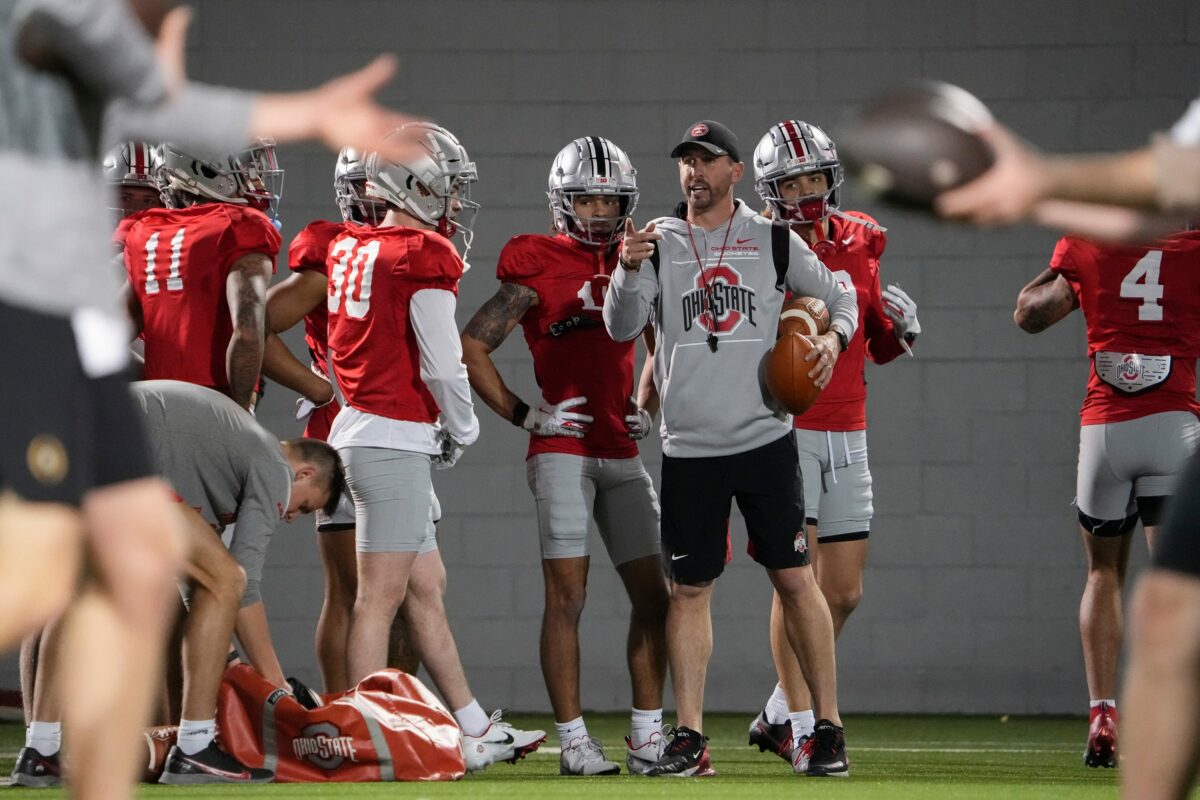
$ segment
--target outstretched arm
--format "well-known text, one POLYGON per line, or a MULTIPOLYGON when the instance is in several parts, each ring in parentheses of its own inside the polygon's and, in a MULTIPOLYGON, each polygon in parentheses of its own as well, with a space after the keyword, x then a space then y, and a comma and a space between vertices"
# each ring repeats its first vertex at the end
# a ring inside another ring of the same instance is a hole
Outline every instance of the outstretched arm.
POLYGON ((1053 270, 1047 268, 1020 291, 1014 313, 1014 322, 1023 330, 1031 334, 1039 333, 1064 318, 1079 306, 1078 298, 1065 278, 1053 270))
POLYGON ((504 341, 529 308, 538 304, 538 295, 534 290, 519 284, 504 282, 496 294, 481 307, 468 323, 462 334, 463 361, 466 365, 470 384, 486 405, 506 420, 513 421, 514 412, 522 402, 506 385, 490 356, 504 341))

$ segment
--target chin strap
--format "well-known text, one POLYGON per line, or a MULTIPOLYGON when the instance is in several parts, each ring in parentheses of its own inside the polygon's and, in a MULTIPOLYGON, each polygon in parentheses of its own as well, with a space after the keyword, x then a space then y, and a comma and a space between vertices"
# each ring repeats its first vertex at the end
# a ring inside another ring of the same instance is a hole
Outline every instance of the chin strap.
POLYGON ((870 230, 877 230, 881 232, 885 232, 889 229, 883 226, 860 217, 847 214, 836 208, 830 208, 830 215, 839 217, 843 219, 863 226, 870 230))

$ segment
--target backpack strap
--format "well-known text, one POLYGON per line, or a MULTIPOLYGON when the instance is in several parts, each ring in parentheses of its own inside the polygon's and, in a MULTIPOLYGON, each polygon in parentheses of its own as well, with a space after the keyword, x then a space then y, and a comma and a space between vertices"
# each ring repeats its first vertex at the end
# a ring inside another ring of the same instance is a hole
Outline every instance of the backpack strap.
POLYGON ((772 257, 776 274, 776 288, 782 291, 785 286, 787 272, 789 267, 790 251, 790 225, 777 223, 771 225, 771 239, 772 257))

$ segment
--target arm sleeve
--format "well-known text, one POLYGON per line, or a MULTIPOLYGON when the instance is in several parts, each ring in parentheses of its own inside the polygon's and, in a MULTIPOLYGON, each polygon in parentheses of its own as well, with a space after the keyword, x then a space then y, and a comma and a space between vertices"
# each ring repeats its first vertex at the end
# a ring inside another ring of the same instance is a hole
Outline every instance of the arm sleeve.
POLYGON ((647 259, 637 271, 629 271, 619 266, 614 272, 603 303, 602 316, 609 335, 617 342, 631 341, 639 336, 649 320, 651 311, 659 292, 659 286, 657 272, 647 259))
POLYGON ((189 83, 169 100, 151 40, 124 0, 25 0, 18 12, 18 26, 35 25, 46 42, 67 65, 74 77, 110 102, 105 113, 103 150, 124 139, 170 140, 183 144, 230 151, 245 144, 255 93, 189 83))
POLYGON ((244 608, 262 600, 262 583, 263 567, 270 540, 276 526, 290 501, 291 483, 291 472, 286 463, 272 460, 260 459, 252 463, 244 496, 238 508, 238 514, 229 548, 231 554, 246 573, 246 588, 240 606, 244 608))
POLYGON ((465 365, 462 360, 461 342, 455 322, 456 295, 447 289, 427 288, 415 292, 410 302, 409 315, 419 348, 421 377, 440 408, 443 426, 458 440, 467 446, 477 440, 479 433, 479 424, 475 414, 465 365))
POLYGON ((825 302, 830 313, 831 323, 837 322, 850 340, 858 328, 858 310, 855 294, 842 288, 834 276, 795 232, 791 232, 789 237, 791 246, 788 272, 786 278, 787 289, 795 295, 815 297, 825 302))

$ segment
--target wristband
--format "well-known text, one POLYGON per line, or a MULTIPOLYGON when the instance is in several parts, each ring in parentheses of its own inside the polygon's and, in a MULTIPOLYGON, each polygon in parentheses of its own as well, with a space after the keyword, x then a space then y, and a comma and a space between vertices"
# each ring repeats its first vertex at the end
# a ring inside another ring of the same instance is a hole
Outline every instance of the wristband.
POLYGON ((530 410, 530 406, 523 401, 519 401, 514 409, 510 422, 517 427, 522 427, 530 410))
POLYGON ((848 349, 849 340, 845 333, 838 327, 831 327, 830 330, 834 332, 839 342, 839 346, 840 348, 839 353, 844 352, 848 349))

